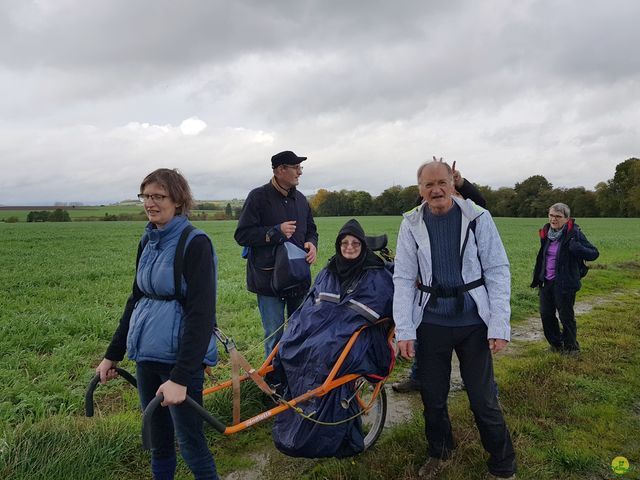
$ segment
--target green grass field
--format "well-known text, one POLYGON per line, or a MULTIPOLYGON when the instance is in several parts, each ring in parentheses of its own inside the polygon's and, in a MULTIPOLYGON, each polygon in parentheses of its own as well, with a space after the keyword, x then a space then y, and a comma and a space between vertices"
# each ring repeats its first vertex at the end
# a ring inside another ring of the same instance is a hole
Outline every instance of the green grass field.
MULTIPOLYGON (((83 393, 117 324, 133 278, 136 246, 144 224, 139 222, 76 222, 56 224, 0 224, 0 389, 0 478, 21 479, 59 478, 92 479, 149 478, 146 454, 140 447, 136 392, 119 381, 97 389, 98 414, 95 419, 83 418, 83 393)), ((585 219, 578 222, 602 254, 588 275, 579 298, 613 299, 586 316, 579 333, 584 352, 579 362, 545 353, 542 343, 529 346, 517 357, 504 356, 495 363, 502 401, 521 462, 521 478, 538 479, 573 478, 605 478, 607 463, 618 454, 627 456, 637 468, 622 478, 637 478, 640 459, 640 342, 637 333, 640 328, 640 224, 637 219, 585 219)), ((219 259, 218 324, 256 364, 262 356, 262 332, 255 297, 245 291, 244 264, 233 238, 235 221, 195 222, 212 237, 219 259)), ((294 477, 322 478, 412 478, 412 468, 424 460, 423 428, 418 414, 415 421, 386 433, 375 449, 353 460, 304 463, 294 477)), ((530 274, 539 244, 537 235, 542 219, 496 219, 512 265, 512 319, 515 324, 536 313, 536 292, 529 288, 530 274)), ((460 446, 460 459, 448 478, 483 478, 483 456, 464 395, 452 403, 451 412, 460 446)), ((268 444, 269 425, 224 438, 208 431, 221 473, 226 474, 251 462, 237 452, 268 444)), ((347 218, 319 218, 319 259, 312 272, 317 273, 332 253, 335 234, 347 218)), ((400 219, 396 217, 363 217, 361 221, 368 234, 388 233, 393 247, 400 219)), ((225 418, 231 417, 228 397, 211 400, 208 406, 225 418)), ((258 412, 257 394, 245 397, 245 412, 258 412)), ((189 478, 182 465, 179 478, 189 478)))

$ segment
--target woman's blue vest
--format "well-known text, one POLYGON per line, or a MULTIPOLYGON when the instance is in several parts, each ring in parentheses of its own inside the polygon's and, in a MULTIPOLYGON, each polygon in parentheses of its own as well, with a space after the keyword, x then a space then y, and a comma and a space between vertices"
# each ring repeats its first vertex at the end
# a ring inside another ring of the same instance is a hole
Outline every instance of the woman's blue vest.
MULTIPOLYGON (((176 216, 162 229, 153 228, 150 223, 146 228, 146 243, 139 259, 136 275, 136 281, 139 288, 146 295, 137 302, 131 317, 127 339, 128 357, 135 361, 152 361, 171 364, 176 363, 178 349, 183 327, 183 308, 179 300, 164 300, 149 298, 156 296, 173 296, 175 292, 173 268, 176 249, 181 233, 189 224, 188 218, 181 216, 176 216)), ((212 335, 203 363, 214 366, 217 361, 217 348, 215 338, 212 335)), ((189 235, 185 244, 185 252, 191 240, 198 235, 207 235, 200 230, 194 229, 189 235)), ((215 290, 217 266, 217 259, 213 251, 214 285, 215 290)), ((182 281, 182 297, 186 297, 187 286, 183 276, 182 281)))

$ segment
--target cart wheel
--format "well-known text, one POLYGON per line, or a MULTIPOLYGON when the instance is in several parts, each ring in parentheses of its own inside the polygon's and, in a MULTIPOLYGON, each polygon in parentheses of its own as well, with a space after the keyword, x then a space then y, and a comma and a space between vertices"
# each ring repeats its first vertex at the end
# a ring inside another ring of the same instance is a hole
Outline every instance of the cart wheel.
MULTIPOLYGON (((382 432, 386 418, 387 402, 387 398, 385 389, 381 388, 370 409, 361 416, 363 431, 365 435, 364 442, 364 449, 366 450, 375 444, 382 432)), ((364 379, 360 378, 356 383, 358 403, 362 406, 368 405, 371 401, 375 386, 364 379)))

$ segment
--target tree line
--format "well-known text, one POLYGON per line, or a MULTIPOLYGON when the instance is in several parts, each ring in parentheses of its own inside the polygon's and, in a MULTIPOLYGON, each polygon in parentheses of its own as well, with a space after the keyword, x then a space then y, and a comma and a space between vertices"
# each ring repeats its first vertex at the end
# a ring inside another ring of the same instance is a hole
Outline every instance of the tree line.
POLYGON ((44 210, 40 211, 30 211, 27 217, 27 222, 70 222, 71 220, 69 213, 65 210, 60 209, 56 209, 53 211, 48 211, 44 210))
MULTIPOLYGON (((573 216, 582 217, 640 217, 640 158, 630 158, 616 166, 614 177, 608 181, 598 183, 594 190, 588 190, 583 187, 565 188, 555 188, 543 175, 534 175, 510 187, 494 189, 488 186, 476 185, 486 200, 488 209, 494 216, 505 217, 545 217, 550 205, 559 202, 569 205, 573 216)), ((347 190, 331 191, 321 189, 309 200, 314 216, 398 215, 413 208, 419 195, 417 185, 407 187, 392 186, 375 197, 364 191, 351 191, 347 190)))

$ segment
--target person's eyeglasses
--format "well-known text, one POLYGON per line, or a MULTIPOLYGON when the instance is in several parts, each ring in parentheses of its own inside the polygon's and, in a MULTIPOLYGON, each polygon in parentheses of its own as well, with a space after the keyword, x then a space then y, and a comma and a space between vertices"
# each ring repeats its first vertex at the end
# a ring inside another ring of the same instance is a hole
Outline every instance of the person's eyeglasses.
POLYGON ((303 170, 304 167, 299 164, 295 165, 293 165, 283 164, 282 166, 286 169, 288 168, 300 171, 304 171, 303 170))
POLYGON ((163 201, 164 199, 168 198, 168 195, 154 194, 145 194, 141 193, 137 195, 138 200, 143 203, 148 200, 152 200, 155 203, 159 203, 163 201))
POLYGON ((548 216, 553 219, 560 219, 565 218, 564 215, 552 214, 550 213, 548 216))
POLYGON ((360 248, 361 246, 361 242, 359 241, 345 241, 347 240, 340 242, 341 247, 342 247, 346 248, 350 246, 354 248, 360 248))

